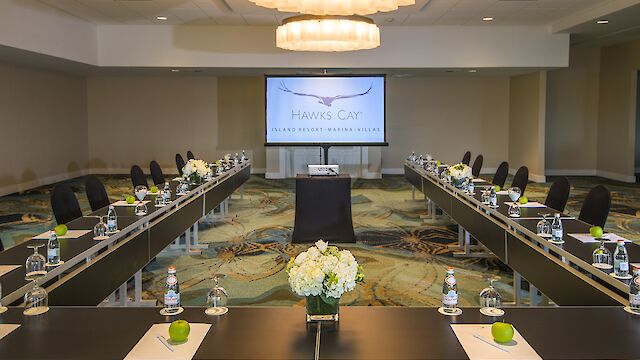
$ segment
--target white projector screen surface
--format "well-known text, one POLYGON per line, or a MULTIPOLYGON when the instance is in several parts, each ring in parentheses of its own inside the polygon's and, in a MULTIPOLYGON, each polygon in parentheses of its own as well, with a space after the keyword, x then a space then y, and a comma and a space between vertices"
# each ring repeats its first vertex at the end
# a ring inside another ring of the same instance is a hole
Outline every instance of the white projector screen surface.
POLYGON ((385 122, 385 76, 266 76, 266 145, 347 145, 386 145, 385 122))

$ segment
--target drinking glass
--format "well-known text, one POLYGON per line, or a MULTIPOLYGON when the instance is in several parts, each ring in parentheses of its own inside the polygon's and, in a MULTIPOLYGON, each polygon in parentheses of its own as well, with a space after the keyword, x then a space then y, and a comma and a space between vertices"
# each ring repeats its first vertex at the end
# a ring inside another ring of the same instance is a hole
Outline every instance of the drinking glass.
POLYGON ((495 277, 488 277, 486 280, 489 282, 489 286, 480 292, 480 306, 484 308, 493 308, 500 309, 502 306, 502 298, 498 291, 494 288, 493 284, 498 279, 495 277))
POLYGON ((594 250, 593 255, 593 266, 599 269, 608 270, 613 268, 612 263, 612 255, 610 251, 605 247, 605 239, 599 238, 600 243, 599 247, 594 250))
POLYGON ((38 252, 38 248, 45 246, 43 243, 38 245, 29 245, 26 247, 33 249, 34 253, 28 256, 25 264, 26 270, 26 274, 25 279, 30 281, 38 279, 43 277, 47 275, 46 266, 46 258, 38 252))
POLYGON ((228 301, 228 293, 223 287, 219 285, 219 280, 226 275, 220 274, 215 274, 213 277, 213 286, 208 293, 207 298, 207 308, 226 308, 228 301))
POLYGON ((105 222, 105 217, 107 216, 99 216, 99 222, 94 226, 93 230, 94 236, 94 240, 104 240, 108 239, 107 232, 108 232, 108 228, 106 223, 105 222))
POLYGON ((549 214, 544 213, 546 214, 539 214, 544 218, 538 222, 537 225, 537 234, 542 237, 550 237, 551 235, 551 224, 547 219, 547 217, 551 215, 549 214))
POLYGON ((143 203, 143 201, 147 195, 148 189, 146 186, 142 185, 137 185, 139 186, 136 186, 134 191, 135 195, 138 200, 138 203, 135 208, 135 214, 138 216, 142 216, 146 215, 148 210, 146 204, 143 203))
POLYGON ((510 187, 508 190, 508 195, 512 202, 512 203, 509 207, 508 212, 509 216, 514 217, 519 217, 521 216, 520 207, 518 203, 518 201, 521 195, 521 190, 517 187, 510 187))
POLYGON ((32 288, 25 293, 24 298, 25 306, 24 315, 38 315, 44 313, 48 310, 48 294, 46 290, 38 285, 34 278, 32 284, 32 288))

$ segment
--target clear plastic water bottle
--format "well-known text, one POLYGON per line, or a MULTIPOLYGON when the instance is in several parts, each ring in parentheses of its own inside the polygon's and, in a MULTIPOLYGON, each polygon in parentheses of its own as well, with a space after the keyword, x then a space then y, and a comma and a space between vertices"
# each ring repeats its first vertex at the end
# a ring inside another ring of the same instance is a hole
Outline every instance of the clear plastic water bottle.
POLYGON ((111 234, 116 232, 117 230, 117 216, 115 208, 113 205, 109 205, 107 216, 107 232, 111 234))
POLYGON ((497 207, 497 194, 495 188, 496 187, 491 187, 490 193, 489 196, 489 205, 492 207, 497 207))
POLYGON ((55 232, 51 231, 49 235, 49 239, 47 243, 47 260, 48 264, 58 264, 60 261, 60 248, 59 241, 55 232))
POLYGON ((458 303, 458 294, 456 280, 454 276, 454 270, 452 267, 448 267, 447 269, 445 278, 443 284, 443 288, 442 292, 443 296, 443 308, 445 312, 454 312, 457 307, 458 303))
POLYGON ((412 153, 408 160, 411 162, 415 162, 416 158, 415 152, 412 152, 412 153))
POLYGON ((239 164, 240 158, 238 153, 235 153, 234 162, 234 166, 237 166, 239 164))
POLYGON ((636 311, 634 312, 640 313, 640 267, 635 267, 634 265, 633 270, 633 279, 630 284, 630 289, 629 298, 630 306, 631 310, 636 311))
POLYGON ((424 166, 424 160, 423 155, 420 155, 418 160, 418 164, 420 167, 424 166))
POLYGON ((247 159, 246 155, 245 150, 242 150, 241 162, 242 161, 246 161, 247 159))
POLYGON ((165 205, 169 203, 171 200, 171 191, 170 186, 168 182, 165 182, 164 187, 162 194, 163 201, 165 205))
POLYGON ((554 219, 551 228, 551 240, 557 242, 561 242, 563 238, 563 228, 561 218, 561 214, 557 212, 554 216, 554 219))
POLYGON ((627 251, 624 245, 624 240, 618 240, 613 259, 614 273, 616 276, 623 277, 627 277, 629 274, 629 260, 627 251))
POLYGON ((468 179, 468 190, 469 194, 474 194, 475 192, 475 185, 472 179, 468 179))
POLYGON ((180 297, 179 284, 178 279, 176 273, 176 267, 172 265, 168 269, 168 274, 165 287, 164 300, 164 305, 166 309, 174 309, 180 307, 180 297))

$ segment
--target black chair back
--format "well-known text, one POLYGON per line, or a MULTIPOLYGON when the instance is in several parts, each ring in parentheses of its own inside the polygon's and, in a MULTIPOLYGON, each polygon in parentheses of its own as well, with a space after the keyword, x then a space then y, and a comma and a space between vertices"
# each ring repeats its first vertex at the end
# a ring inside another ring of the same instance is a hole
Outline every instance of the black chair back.
POLYGON ((468 165, 470 164, 471 156, 471 152, 467 150, 462 159, 462 163, 466 165, 468 165))
POLYGON ((188 152, 187 150, 187 159, 190 160, 194 160, 195 158, 193 152, 189 150, 188 152))
POLYGON ((4 247, 1 239, 0 237, 0 252, 3 251, 4 251, 4 247))
POLYGON ((154 160, 150 162, 150 170, 153 181, 155 185, 161 185, 165 183, 165 178, 161 168, 157 161, 154 160))
POLYGON ((184 175, 183 174, 182 168, 183 169, 185 165, 185 163, 184 159, 179 153, 175 155, 175 160, 178 171, 180 176, 184 175))
POLYGON ((611 195, 608 189, 602 185, 598 185, 589 192, 583 203, 578 219, 594 226, 599 226, 604 228, 611 206, 611 195))
POLYGON ((474 161, 472 168, 472 175, 475 177, 479 177, 479 175, 480 175, 483 163, 483 155, 478 155, 474 161))
POLYGON ((528 182, 528 178, 529 172, 527 167, 525 166, 521 166, 517 171, 515 175, 514 176, 511 186, 513 187, 517 187, 521 190, 521 194, 524 195, 526 187, 528 182))
POLYGON ((564 212, 569 197, 570 189, 570 184, 568 178, 564 177, 560 177, 554 181, 550 188, 545 201, 545 205, 560 212, 564 212))
POLYGON ((509 166, 508 162, 504 161, 499 165, 493 178, 492 183, 501 187, 502 189, 504 186, 505 182, 508 175, 509 166))
POLYGON ((140 166, 136 165, 132 165, 130 173, 131 173, 131 177, 132 183, 134 188, 140 185, 146 186, 148 189, 148 185, 147 178, 140 166))
POLYGON ((85 182, 85 189, 87 197, 93 212, 104 207, 108 206, 110 203, 107 193, 103 184, 97 177, 93 175, 89 175, 85 182))
POLYGON ((74 193, 67 184, 58 184, 53 189, 51 195, 51 205, 57 224, 65 224, 83 216, 80 208, 79 203, 74 193))

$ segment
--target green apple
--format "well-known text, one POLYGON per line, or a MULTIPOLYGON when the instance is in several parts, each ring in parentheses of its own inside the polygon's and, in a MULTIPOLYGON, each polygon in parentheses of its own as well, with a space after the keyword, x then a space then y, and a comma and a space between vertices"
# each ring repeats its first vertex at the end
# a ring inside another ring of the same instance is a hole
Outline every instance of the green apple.
POLYGON ((523 196, 519 198, 519 203, 525 205, 523 204, 527 204, 529 200, 528 199, 527 197, 523 196))
POLYGON ((169 335, 171 340, 175 342, 183 342, 187 340, 190 332, 190 327, 189 323, 185 320, 176 320, 171 323, 169 327, 169 335))
POLYGON ((153 186, 150 188, 150 192, 152 193, 156 193, 158 192, 158 188, 157 186, 153 186))
POLYGON ((133 204, 135 201, 135 197, 130 195, 128 197, 127 195, 125 199, 128 204, 133 204))
POLYGON ((496 192, 499 192, 501 189, 501 187, 497 185, 494 186, 496 192))
POLYGON ((491 328, 492 335, 495 341, 499 343, 506 343, 510 342, 513 338, 514 332, 513 326, 511 324, 503 322, 494 322, 491 328))
POLYGON ((436 161, 437 166, 440 166, 441 165, 441 161, 439 160, 436 161))
POLYGON ((590 235, 594 237, 595 238, 601 238, 603 235, 603 229, 599 226, 594 226, 589 229, 590 235))
POLYGON ((68 229, 68 227, 64 224, 60 224, 55 227, 54 230, 57 236, 63 236, 67 233, 68 229))

